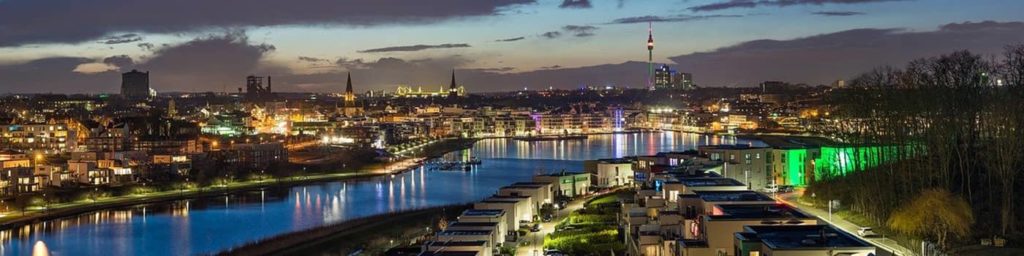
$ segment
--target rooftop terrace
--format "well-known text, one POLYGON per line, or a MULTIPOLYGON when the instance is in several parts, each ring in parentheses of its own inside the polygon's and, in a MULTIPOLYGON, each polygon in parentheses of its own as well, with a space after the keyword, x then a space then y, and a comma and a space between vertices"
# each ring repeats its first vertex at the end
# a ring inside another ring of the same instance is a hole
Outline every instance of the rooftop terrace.
POLYGON ((737 232, 737 238, 744 239, 755 239, 759 240, 769 247, 776 250, 820 248, 840 248, 863 247, 873 247, 873 246, 858 238, 827 225, 794 225, 792 226, 746 226, 746 234, 737 232))
POLYGON ((712 202, 736 201, 755 202, 753 201, 762 202, 766 202, 775 201, 775 200, 763 194, 751 191, 699 191, 695 192, 696 196, 699 197, 705 201, 712 202))
POLYGON ((488 209, 467 209, 461 214, 464 216, 499 216, 504 214, 504 210, 488 209))
POLYGON ((744 186, 744 184, 736 180, 731 178, 713 177, 709 177, 705 178, 690 178, 680 179, 679 182, 688 187, 698 187, 721 186, 744 186))
POLYGON ((721 215, 708 216, 712 219, 786 219, 788 218, 803 219, 811 218, 811 216, 786 204, 754 204, 750 205, 740 204, 733 204, 729 205, 718 205, 714 206, 723 214, 721 215))

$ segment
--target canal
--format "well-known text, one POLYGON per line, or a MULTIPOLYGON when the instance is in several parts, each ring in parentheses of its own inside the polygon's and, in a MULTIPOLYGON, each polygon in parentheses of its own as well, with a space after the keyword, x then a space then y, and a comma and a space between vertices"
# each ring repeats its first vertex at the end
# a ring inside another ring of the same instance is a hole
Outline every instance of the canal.
POLYGON ((564 141, 521 142, 508 139, 491 139, 479 141, 470 149, 450 153, 445 157, 456 158, 476 157, 484 162, 470 171, 432 171, 420 168, 394 176, 360 180, 328 182, 284 188, 275 188, 209 198, 185 200, 98 211, 37 223, 0 231, 0 255, 28 255, 35 241, 43 241, 54 255, 189 255, 213 253, 263 238, 356 218, 394 211, 477 201, 494 193, 499 187, 518 181, 528 181, 533 175, 563 170, 581 171, 582 160, 652 154, 664 151, 681 151, 709 144, 737 144, 760 145, 760 142, 734 138, 682 133, 665 132, 659 133, 594 135, 585 140, 564 141))

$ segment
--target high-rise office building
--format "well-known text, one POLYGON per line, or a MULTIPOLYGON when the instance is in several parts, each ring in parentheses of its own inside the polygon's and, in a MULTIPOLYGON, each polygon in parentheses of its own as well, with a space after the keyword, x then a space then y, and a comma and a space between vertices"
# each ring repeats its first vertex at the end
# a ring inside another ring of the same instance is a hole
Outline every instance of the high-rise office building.
POLYGON ((668 65, 663 65, 654 71, 654 83, 655 89, 674 89, 675 85, 672 80, 676 71, 671 69, 670 69, 668 65))
POLYGON ((127 99, 138 100, 148 99, 150 97, 149 74, 148 72, 142 72, 133 69, 133 70, 122 74, 121 96, 127 99))
POLYGON ((693 77, 691 73, 680 72, 676 72, 673 76, 672 81, 675 85, 676 88, 683 89, 695 89, 696 86, 693 81, 693 77))
POLYGON ((673 90, 680 89, 678 90, 693 89, 695 86, 692 80, 692 75, 689 73, 678 72, 672 69, 667 65, 663 65, 654 71, 654 85, 656 90, 673 90))

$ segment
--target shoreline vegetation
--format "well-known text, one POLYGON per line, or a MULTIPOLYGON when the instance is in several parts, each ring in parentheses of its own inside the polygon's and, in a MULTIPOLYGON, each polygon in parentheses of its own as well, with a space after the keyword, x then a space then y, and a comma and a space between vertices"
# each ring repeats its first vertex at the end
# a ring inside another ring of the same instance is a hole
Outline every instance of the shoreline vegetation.
MULTIPOLYGON (((96 211, 172 201, 205 198, 252 191, 273 187, 291 187, 322 182, 359 180, 400 173, 417 166, 419 160, 439 157, 449 152, 461 150, 471 147, 478 139, 447 139, 423 145, 420 152, 407 159, 388 163, 365 164, 357 167, 349 167, 356 171, 334 172, 306 173, 285 177, 260 177, 244 181, 237 181, 224 184, 213 184, 204 187, 186 186, 141 187, 137 189, 145 192, 113 196, 96 197, 91 196, 64 203, 44 203, 46 208, 25 206, 21 211, 13 209, 5 216, 0 217, 0 229, 9 229, 20 226, 96 211)), ((316 169, 339 170, 337 164, 313 166, 297 165, 292 168, 297 174, 301 167, 309 167, 316 169)))

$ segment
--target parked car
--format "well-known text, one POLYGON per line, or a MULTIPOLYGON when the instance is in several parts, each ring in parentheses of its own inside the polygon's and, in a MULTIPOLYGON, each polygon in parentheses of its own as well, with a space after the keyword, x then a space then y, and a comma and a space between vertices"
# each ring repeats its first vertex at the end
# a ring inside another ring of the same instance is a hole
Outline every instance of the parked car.
POLYGON ((769 193, 774 193, 779 192, 779 188, 781 187, 775 184, 770 184, 772 185, 767 185, 763 190, 764 192, 769 193))
POLYGON ((868 237, 877 236, 878 234, 874 232, 872 228, 870 227, 862 227, 858 229, 857 234, 862 237, 868 237))
POLYGON ((541 231, 541 227, 539 223, 536 223, 532 225, 530 229, 532 233, 533 232, 537 232, 541 231))
POLYGON ((784 185, 778 187, 778 192, 781 193, 787 193, 794 192, 795 188, 794 186, 790 185, 784 185))
POLYGON ((542 221, 545 222, 550 222, 553 218, 553 216, 549 214, 542 216, 542 221))

